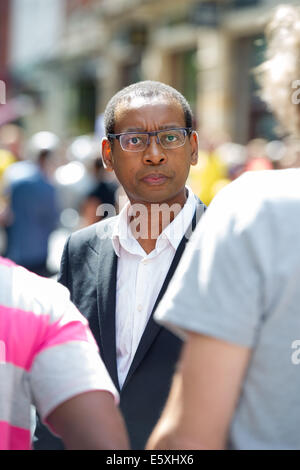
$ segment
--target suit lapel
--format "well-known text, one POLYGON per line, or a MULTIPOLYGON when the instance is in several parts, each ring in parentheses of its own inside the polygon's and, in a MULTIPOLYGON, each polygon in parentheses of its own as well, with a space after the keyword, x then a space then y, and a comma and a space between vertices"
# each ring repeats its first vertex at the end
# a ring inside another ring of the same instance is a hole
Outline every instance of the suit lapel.
POLYGON ((176 269, 185 248, 186 244, 190 237, 204 211, 205 207, 197 197, 197 207, 190 225, 187 230, 178 247, 164 282, 154 306, 154 307, 139 344, 127 376, 123 386, 123 390, 136 369, 141 362, 149 348, 162 328, 159 324, 154 321, 153 316, 156 309, 159 303, 166 291, 170 281, 176 269))
POLYGON ((117 370, 116 355, 116 340, 115 317, 116 295, 117 259, 110 237, 106 237, 101 242, 99 252, 99 257, 97 285, 97 296, 98 312, 100 331, 100 335, 102 348, 101 355, 102 356, 107 369, 117 389, 119 390, 119 386, 117 370))

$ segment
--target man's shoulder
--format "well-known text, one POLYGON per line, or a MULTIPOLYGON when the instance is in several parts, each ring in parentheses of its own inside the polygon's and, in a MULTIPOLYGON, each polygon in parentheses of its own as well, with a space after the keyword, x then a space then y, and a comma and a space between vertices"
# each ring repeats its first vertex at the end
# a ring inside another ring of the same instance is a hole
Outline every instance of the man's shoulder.
MULTIPOLYGON (((2 306, 19 310, 24 318, 47 317, 51 323, 61 316, 68 306, 69 298, 69 292, 65 287, 59 284, 54 280, 39 276, 16 264, 7 259, 0 257, 0 270, 1 286, 3 286, 0 297, 0 311, 2 306)), ((16 319, 10 319, 13 323, 16 319)), ((34 322, 39 322, 38 318, 34 322)))
POLYGON ((85 247, 88 247, 92 249, 97 252, 103 240, 111 239, 113 230, 119 216, 114 216, 101 221, 79 230, 70 235, 69 244, 72 249, 77 249, 85 247))

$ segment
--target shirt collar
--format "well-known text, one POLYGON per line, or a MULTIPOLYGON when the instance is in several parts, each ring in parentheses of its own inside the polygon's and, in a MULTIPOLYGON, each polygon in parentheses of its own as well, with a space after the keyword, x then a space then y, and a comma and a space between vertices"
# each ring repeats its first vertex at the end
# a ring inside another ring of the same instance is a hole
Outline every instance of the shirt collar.
POLYGON ((158 240, 161 238, 167 238, 175 250, 177 249, 179 244, 181 240, 185 234, 192 220, 194 213, 196 209, 196 198, 190 187, 185 187, 188 191, 188 196, 187 200, 185 204, 181 210, 173 220, 170 224, 168 224, 158 238, 158 240))
POLYGON ((119 213, 116 224, 114 225, 112 233, 112 241, 113 247, 117 256, 120 256, 120 250, 121 240, 127 240, 131 238, 132 234, 130 228, 128 224, 128 211, 130 206, 130 202, 128 201, 119 213))
MULTIPOLYGON (((186 187, 188 194, 187 199, 183 207, 171 223, 167 225, 157 239, 156 245, 156 249, 167 240, 174 249, 176 251, 180 242, 187 230, 190 224, 196 209, 196 198, 190 187, 186 187)), ((134 237, 130 228, 128 217, 128 213, 130 206, 130 202, 128 202, 122 209, 118 217, 117 222, 114 226, 112 234, 112 241, 113 247, 117 256, 120 256, 120 246, 132 254, 142 254, 143 251, 140 245, 134 237)))

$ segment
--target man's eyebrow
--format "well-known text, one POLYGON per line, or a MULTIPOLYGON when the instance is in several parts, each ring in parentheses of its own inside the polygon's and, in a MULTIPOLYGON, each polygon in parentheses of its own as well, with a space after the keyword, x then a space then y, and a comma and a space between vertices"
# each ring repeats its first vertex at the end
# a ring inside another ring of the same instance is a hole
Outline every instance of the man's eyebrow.
MULTIPOLYGON (((179 128, 184 128, 185 126, 178 125, 178 123, 176 124, 172 123, 170 124, 164 125, 159 127, 158 131, 161 130, 179 128)), ((127 128, 120 133, 133 132, 147 132, 144 128, 136 127, 129 127, 131 128, 127 128)))

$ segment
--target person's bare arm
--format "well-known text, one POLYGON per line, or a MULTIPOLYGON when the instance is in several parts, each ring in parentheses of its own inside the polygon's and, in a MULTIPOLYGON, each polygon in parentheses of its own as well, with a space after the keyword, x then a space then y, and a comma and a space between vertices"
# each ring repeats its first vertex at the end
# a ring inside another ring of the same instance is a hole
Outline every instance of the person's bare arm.
POLYGON ((63 403, 50 413, 46 420, 54 431, 61 437, 67 449, 84 449, 82 450, 92 449, 97 450, 128 449, 128 438, 122 417, 116 405, 112 394, 106 391, 91 391, 76 396, 63 403))
POLYGON ((236 345, 210 337, 194 333, 189 333, 187 342, 184 348, 181 362, 174 377, 170 394, 164 411, 147 444, 147 449, 225 449, 228 430, 239 395, 244 374, 249 360, 250 352, 248 348, 236 345))

